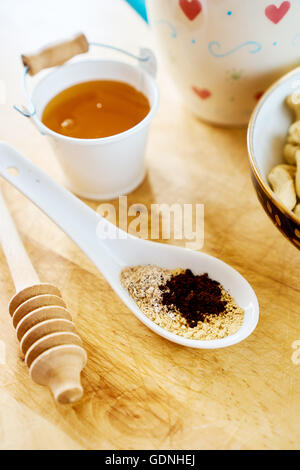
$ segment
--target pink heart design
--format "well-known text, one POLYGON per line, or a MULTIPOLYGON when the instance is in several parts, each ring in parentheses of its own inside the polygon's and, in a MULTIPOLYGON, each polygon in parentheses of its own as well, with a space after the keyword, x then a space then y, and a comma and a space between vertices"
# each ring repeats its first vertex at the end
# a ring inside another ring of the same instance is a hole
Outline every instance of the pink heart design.
POLYGON ((280 6, 281 7, 276 7, 276 5, 269 5, 265 10, 265 14, 267 18, 275 24, 278 24, 288 12, 292 4, 288 1, 284 1, 280 6))
POLYGON ((197 87, 193 86, 192 88, 195 93, 202 99, 204 100, 209 98, 213 94, 207 89, 200 89, 197 87))
POLYGON ((192 21, 193 20, 201 13, 202 9, 202 5, 200 1, 198 0, 179 0, 179 4, 182 10, 188 19, 192 21))

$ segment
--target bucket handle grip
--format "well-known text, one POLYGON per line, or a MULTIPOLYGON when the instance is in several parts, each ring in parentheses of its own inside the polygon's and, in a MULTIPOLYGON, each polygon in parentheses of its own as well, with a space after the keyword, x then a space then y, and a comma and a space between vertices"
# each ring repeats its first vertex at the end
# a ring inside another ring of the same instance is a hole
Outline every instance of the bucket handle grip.
POLYGON ((89 48, 88 42, 84 34, 79 34, 74 39, 62 42, 58 44, 50 46, 33 55, 21 55, 23 66, 28 67, 28 72, 31 76, 35 75, 42 70, 54 66, 61 65, 76 55, 87 52, 89 48))

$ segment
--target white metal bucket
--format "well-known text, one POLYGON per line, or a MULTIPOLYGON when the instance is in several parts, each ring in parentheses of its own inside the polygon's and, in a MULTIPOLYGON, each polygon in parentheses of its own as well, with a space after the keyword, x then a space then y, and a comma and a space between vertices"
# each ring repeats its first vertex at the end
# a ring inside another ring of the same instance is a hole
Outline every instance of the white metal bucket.
POLYGON ((71 191, 82 197, 92 199, 111 199, 131 192, 143 181, 145 174, 144 156, 149 126, 158 108, 159 102, 159 92, 154 77, 143 68, 123 62, 112 60, 91 59, 63 65, 51 72, 38 82, 33 91, 31 98, 27 96, 29 110, 33 106, 35 111, 31 116, 38 129, 50 138, 65 176, 65 184, 71 191), (52 131, 41 122, 42 113, 48 102, 61 91, 77 83, 101 79, 111 79, 125 82, 133 86, 146 95, 150 103, 150 110, 148 114, 142 121, 132 128, 122 133, 105 138, 91 139, 83 139, 68 137, 52 131))

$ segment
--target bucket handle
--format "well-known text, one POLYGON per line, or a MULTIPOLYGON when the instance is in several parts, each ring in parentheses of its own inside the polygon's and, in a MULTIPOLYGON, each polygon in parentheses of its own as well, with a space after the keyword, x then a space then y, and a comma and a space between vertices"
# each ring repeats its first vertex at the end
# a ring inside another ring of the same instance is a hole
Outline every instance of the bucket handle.
POLYGON ((76 55, 87 52, 89 48, 88 42, 84 34, 80 34, 71 40, 66 41, 47 47, 35 54, 31 55, 22 55, 21 58, 24 66, 28 68, 28 72, 31 76, 35 75, 42 70, 54 66, 61 65, 76 55))
POLYGON ((25 117, 31 117, 36 114, 36 110, 31 100, 27 85, 27 79, 28 75, 33 76, 43 69, 55 66, 61 65, 76 55, 89 51, 89 46, 93 46, 105 48, 119 52, 138 61, 141 67, 154 77, 156 76, 157 68, 156 58, 151 49, 141 47, 139 56, 118 47, 98 42, 88 42, 83 34, 81 34, 70 41, 65 42, 49 47, 34 55, 30 56, 22 55, 22 60, 25 67, 23 80, 24 84, 24 91, 25 97, 30 106, 31 110, 29 110, 24 106, 20 107, 13 104, 13 108, 25 117))

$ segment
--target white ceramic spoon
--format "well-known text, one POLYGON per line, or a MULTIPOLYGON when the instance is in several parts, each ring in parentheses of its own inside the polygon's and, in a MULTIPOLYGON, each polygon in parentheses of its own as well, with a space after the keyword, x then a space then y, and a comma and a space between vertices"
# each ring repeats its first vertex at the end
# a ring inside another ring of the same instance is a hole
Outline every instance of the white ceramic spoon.
POLYGON ((108 222, 76 197, 58 184, 14 149, 5 143, 0 143, 0 174, 34 203, 58 225, 87 255, 105 277, 115 291, 128 307, 145 325, 158 334, 169 340, 182 345, 195 348, 211 349, 225 347, 235 344, 249 336, 255 328, 259 318, 259 307, 255 293, 247 281, 234 269, 220 260, 206 254, 179 247, 142 240, 126 234, 108 222), (244 322, 238 332, 222 339, 210 340, 194 340, 181 337, 158 326, 143 314, 120 283, 120 272, 125 266, 142 265, 148 264, 157 265, 166 268, 173 269, 178 267, 191 269, 195 274, 208 273, 210 277, 221 283, 245 312, 244 322), (115 233, 114 240, 99 236, 108 230, 115 233))

